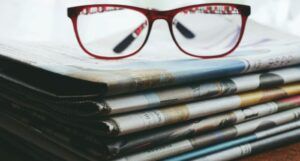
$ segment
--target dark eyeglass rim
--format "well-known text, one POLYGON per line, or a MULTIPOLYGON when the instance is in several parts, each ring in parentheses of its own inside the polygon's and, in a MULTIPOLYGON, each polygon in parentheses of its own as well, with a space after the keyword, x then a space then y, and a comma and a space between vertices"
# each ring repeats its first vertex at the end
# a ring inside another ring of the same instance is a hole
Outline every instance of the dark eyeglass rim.
POLYGON ((67 12, 68 16, 72 21, 74 30, 75 32, 76 38, 81 48, 89 55, 97 59, 110 60, 116 60, 130 57, 137 54, 146 44, 152 29, 153 22, 158 19, 165 19, 168 23, 170 32, 173 40, 179 49, 184 53, 190 56, 197 58, 208 59, 215 58, 219 58, 227 56, 233 52, 239 45, 243 37, 246 26, 247 20, 251 13, 251 7, 247 5, 236 4, 228 3, 208 3, 204 4, 200 4, 182 7, 180 8, 164 11, 151 10, 132 6, 125 5, 109 4, 101 4, 87 5, 72 7, 68 8, 67 12), (143 14, 148 20, 149 26, 146 37, 141 47, 134 52, 124 56, 110 57, 97 55, 92 53, 86 49, 81 41, 78 30, 77 21, 79 15, 84 9, 89 7, 117 7, 129 9, 134 10, 143 14), (172 25, 175 16, 179 13, 190 8, 198 7, 217 6, 229 6, 236 8, 241 16, 242 21, 241 32, 237 42, 232 49, 225 53, 217 55, 211 56, 201 56, 190 53, 184 50, 177 41, 174 35, 172 25))

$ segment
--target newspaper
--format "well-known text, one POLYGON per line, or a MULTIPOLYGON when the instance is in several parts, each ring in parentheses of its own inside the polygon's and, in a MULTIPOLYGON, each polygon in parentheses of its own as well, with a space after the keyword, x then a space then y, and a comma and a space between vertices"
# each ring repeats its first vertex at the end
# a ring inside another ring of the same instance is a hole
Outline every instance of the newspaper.
POLYGON ((123 135, 168 125, 178 123, 197 118, 199 118, 227 111, 245 107, 266 102, 276 99, 294 95, 300 94, 300 83, 295 83, 293 84, 285 85, 277 88, 253 91, 236 95, 201 101, 183 104, 156 109, 115 116, 113 116, 106 120, 100 122, 100 126, 106 127, 102 129, 108 134, 111 135, 123 135))
POLYGON ((41 151, 45 151, 49 158, 49 155, 53 159, 55 159, 59 158, 61 160, 87 161, 96 161, 96 159, 86 155, 82 154, 82 152, 66 145, 60 143, 48 137, 41 131, 31 126, 26 125, 20 121, 4 113, 3 114, 1 109, 0 126, 1 130, 3 130, 7 132, 11 137, 13 136, 17 138, 23 142, 28 143, 25 145, 29 146, 29 150, 32 147, 40 153, 41 151))
MULTIPOLYGON (((293 130, 300 128, 300 121, 296 121, 283 125, 277 127, 252 134, 233 140, 222 143, 207 147, 208 148, 201 148, 196 150, 192 152, 188 152, 184 154, 166 159, 165 161, 179 161, 190 160, 194 158, 199 158, 204 156, 216 152, 223 150, 225 150, 244 144, 262 139, 264 139, 268 137, 293 130)), ((233 156, 235 154, 230 153, 229 155, 233 156)))
MULTIPOLYGON (((46 140, 51 141, 57 144, 62 148, 66 148, 68 150, 76 156, 81 159, 85 158, 87 160, 101 160, 106 159, 110 156, 104 152, 106 150, 102 150, 101 156, 90 153, 87 152, 88 148, 97 146, 97 150, 100 150, 102 148, 97 143, 97 139, 90 139, 86 137, 87 132, 83 132, 81 136, 82 129, 75 132, 72 128, 66 127, 61 124, 54 121, 44 120, 45 117, 34 111, 31 111, 20 106, 12 102, 9 102, 4 100, 0 100, 2 105, 0 109, 5 119, 12 119, 20 123, 27 128, 34 131, 32 135, 20 137, 26 139, 27 139, 35 135, 35 132, 39 133, 40 136, 46 140), (88 142, 92 142, 91 146, 89 146, 88 142), (83 145, 85 146, 78 147, 78 145, 83 145)), ((51 150, 51 146, 45 144, 44 147, 40 147, 37 149, 42 149, 49 152, 49 147, 51 150)), ((29 143, 33 145, 39 144, 39 139, 34 139, 29 143)), ((66 160, 72 160, 72 158, 68 158, 68 154, 63 156, 59 156, 66 160)), ((14 127, 9 125, 5 128, 12 128, 14 127)))
POLYGON ((158 160, 175 155, 196 149, 202 147, 222 142, 231 139, 239 137, 243 135, 250 134, 254 132, 280 125, 294 121, 299 120, 300 112, 300 108, 295 108, 295 109, 268 116, 255 120, 239 124, 232 127, 227 128, 220 130, 215 131, 210 133, 194 137, 180 141, 167 145, 159 147, 142 152, 118 159, 115 161, 133 161, 137 160, 144 161, 151 161, 158 160))
MULTIPOLYGON (((164 54, 157 50, 157 46, 153 45, 153 49, 149 49, 139 56, 118 61, 103 61, 88 57, 77 47, 64 46, 52 43, 42 42, 37 43, 29 42, 5 41, 0 43, 0 60, 1 64, 0 68, 4 68, 5 71, 13 70, 8 67, 18 64, 17 68, 21 71, 26 70, 23 68, 35 67, 39 69, 34 72, 35 76, 39 78, 45 75, 45 71, 51 71, 55 81, 55 73, 60 79, 68 80, 65 85, 75 84, 77 79, 100 85, 98 95, 113 95, 133 92, 160 87, 183 84, 222 77, 232 75, 282 67, 299 64, 300 62, 300 43, 299 38, 284 34, 263 26, 257 24, 249 21, 244 40, 240 48, 229 57, 225 58, 209 60, 203 60, 186 57, 182 54, 177 54, 172 50, 164 54), (75 78, 75 80, 71 79, 66 78, 75 78), (66 77, 60 77, 61 75, 66 77)), ((36 89, 40 92, 44 91, 53 97, 66 96, 71 93, 56 92, 64 88, 62 85, 51 84, 51 80, 38 82, 36 89), (49 85, 53 86, 53 91, 49 91, 49 85)), ((88 94, 80 90, 76 91, 76 84, 72 92, 86 96, 88 94)), ((19 71, 18 75, 23 78, 29 75, 30 70, 23 73, 19 71)), ((160 37, 156 37, 158 41, 160 37)), ((65 88, 68 92, 69 89, 65 88)))
POLYGON ((277 147, 281 147, 281 146, 294 143, 299 141, 300 131, 300 129, 296 129, 291 131, 280 134, 264 139, 250 143, 245 144, 226 150, 210 155, 200 158, 193 160, 196 161, 206 161, 219 160, 228 161, 238 159, 249 155, 254 154, 261 152, 266 151, 273 149, 277 147))
MULTIPOLYGON (((25 95, 30 102, 35 102, 37 107, 42 106, 40 109, 51 109, 55 111, 69 116, 84 117, 86 118, 91 117, 97 117, 101 118, 108 115, 132 112, 136 110, 140 110, 160 107, 167 106, 194 101, 208 99, 240 93, 261 88, 273 88, 285 84, 293 83, 300 80, 300 70, 299 66, 268 71, 259 73, 220 79, 215 81, 194 83, 192 84, 153 90, 132 94, 128 94, 119 96, 103 98, 97 98, 92 100, 80 99, 76 99, 72 98, 72 101, 56 101, 48 97, 44 98, 42 92, 30 92, 30 90, 25 87, 29 84, 20 83, 15 79, 0 73, 0 77, 6 77, 3 79, 0 78, 0 89, 4 91, 2 94, 7 93, 17 93, 20 95, 25 95)), ((64 81, 56 83, 66 86, 64 81)), ((88 88, 81 84, 81 87, 88 88)), ((70 88, 71 90, 78 87, 70 88)), ((62 92, 67 93, 64 89, 62 92)), ((17 71, 12 73, 17 73, 17 71)))
POLYGON ((173 141, 195 135, 199 135, 211 130, 214 130, 243 122, 255 119, 272 114, 286 110, 292 109, 300 106, 300 96, 298 95, 292 97, 270 102, 267 103, 249 107, 250 108, 241 109, 208 117, 207 118, 199 119, 180 125, 173 126, 171 127, 167 127, 150 132, 137 135, 133 137, 128 137, 117 139, 107 144, 109 151, 114 155, 121 153, 125 153, 133 152, 162 144, 169 143, 173 141))
POLYGON ((177 87, 162 89, 155 90, 132 94, 119 96, 111 97, 106 98, 101 101, 95 103, 98 107, 100 114, 115 114, 129 112, 137 110, 141 110, 158 107, 177 104, 182 103, 189 102, 197 100, 230 95, 257 89, 260 88, 269 88, 281 85, 295 82, 300 81, 300 66, 284 69, 274 70, 267 72, 260 73, 241 76, 219 80, 219 81, 189 84, 177 87))
POLYGON ((46 135, 54 137, 64 143, 76 147, 76 144, 84 142, 85 146, 80 148, 81 150, 90 151, 90 155, 96 156, 94 154, 100 155, 106 158, 112 158, 124 154, 128 154, 158 146, 163 144, 167 144, 178 140, 188 138, 197 135, 201 135, 205 132, 231 126, 243 122, 284 111, 300 106, 300 95, 276 101, 254 106, 247 108, 213 116, 183 124, 143 133, 135 135, 118 138, 107 138, 96 136, 80 129, 73 129, 62 124, 48 119, 44 119, 45 117, 34 111, 30 111, 25 108, 12 103, 6 111, 19 120, 44 132, 46 135))

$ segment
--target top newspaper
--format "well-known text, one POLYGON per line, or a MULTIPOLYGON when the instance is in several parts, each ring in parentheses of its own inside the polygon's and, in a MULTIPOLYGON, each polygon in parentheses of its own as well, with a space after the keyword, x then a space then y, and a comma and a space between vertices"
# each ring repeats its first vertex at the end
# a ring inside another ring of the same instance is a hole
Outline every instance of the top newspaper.
POLYGON ((152 36, 158 41, 154 41, 144 50, 135 57, 116 61, 110 61, 98 60, 87 56, 82 52, 78 46, 65 46, 57 44, 40 42, 41 43, 9 41, 4 41, 0 42, 0 60, 15 60, 48 71, 65 76, 96 83, 102 84, 105 89, 100 95, 113 95, 133 92, 160 87, 175 85, 217 78, 231 75, 235 75, 257 71, 300 64, 300 39, 296 37, 279 32, 251 21, 249 21, 247 27, 245 35, 241 45, 231 56, 225 58, 206 60, 192 58, 185 55, 172 48, 166 48, 165 52, 163 47, 168 43, 162 40, 159 35, 167 31, 159 30, 152 36))

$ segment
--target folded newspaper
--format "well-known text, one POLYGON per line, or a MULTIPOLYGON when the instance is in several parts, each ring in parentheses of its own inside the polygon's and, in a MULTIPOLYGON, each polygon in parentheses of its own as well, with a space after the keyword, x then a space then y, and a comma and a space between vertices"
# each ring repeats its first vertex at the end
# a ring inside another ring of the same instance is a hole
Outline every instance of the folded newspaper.
POLYGON ((204 146, 216 146, 247 135, 251 136, 264 130, 299 120, 300 94, 300 39, 277 31, 250 21, 248 25, 245 37, 239 49, 230 56, 225 58, 206 60, 195 59, 174 54, 170 52, 164 54, 154 48, 150 48, 136 57, 117 61, 104 61, 86 57, 79 48, 44 42, 38 42, 0 41, 0 116, 0 137, 13 145, 27 155, 39 160, 85 160, 90 161, 115 159, 124 160, 160 160, 180 154, 187 153, 193 150, 201 151, 204 146))
POLYGON ((249 22, 244 40, 238 51, 234 52, 231 57, 211 60, 204 60, 194 59, 189 57, 183 58, 175 54, 169 59, 171 53, 165 55, 156 51, 151 51, 155 55, 160 55, 156 60, 146 60, 150 54, 144 54, 142 59, 141 57, 116 61, 102 61, 87 57, 81 56, 85 54, 78 48, 51 44, 47 43, 18 42, 12 41, 0 42, 1 67, 2 79, 9 79, 26 87, 35 92, 41 93, 47 96, 57 98, 88 98, 96 96, 113 95, 139 91, 154 88, 194 82, 227 76, 240 74, 298 64, 300 61, 299 47, 300 41, 297 37, 283 34, 269 28, 259 25, 254 22, 249 22), (32 77, 37 79, 30 79, 32 77))

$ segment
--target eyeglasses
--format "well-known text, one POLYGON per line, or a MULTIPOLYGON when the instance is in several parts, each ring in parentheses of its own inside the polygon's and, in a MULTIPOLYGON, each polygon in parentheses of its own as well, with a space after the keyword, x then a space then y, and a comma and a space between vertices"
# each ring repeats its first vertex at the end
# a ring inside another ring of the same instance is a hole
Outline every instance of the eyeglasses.
POLYGON ((216 58, 226 56, 233 52, 239 45, 243 36, 247 19, 250 14, 251 10, 250 6, 233 4, 213 3, 211 4, 204 4, 189 6, 168 11, 160 11, 153 9, 145 9, 131 6, 107 4, 93 5, 73 7, 68 9, 68 15, 72 20, 77 40, 82 49, 89 55, 99 59, 113 60, 120 59, 132 56, 138 53, 146 43, 150 34, 154 20, 163 19, 167 21, 173 40, 181 51, 188 55, 199 58, 216 58))

